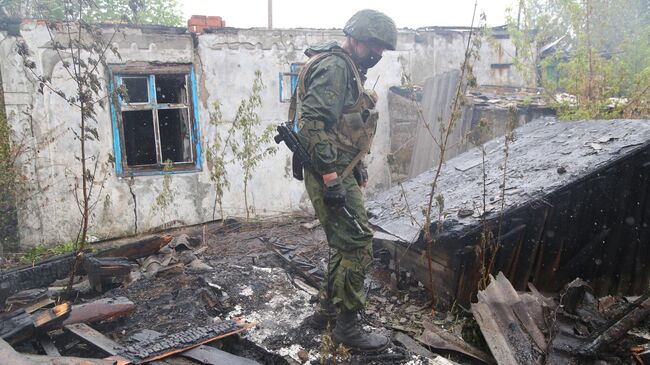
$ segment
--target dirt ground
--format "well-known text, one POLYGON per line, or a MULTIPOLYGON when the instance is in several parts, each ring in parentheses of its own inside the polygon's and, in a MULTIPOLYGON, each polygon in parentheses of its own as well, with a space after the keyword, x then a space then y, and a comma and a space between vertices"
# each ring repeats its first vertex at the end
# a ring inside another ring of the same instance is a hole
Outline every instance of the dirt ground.
MULTIPOLYGON (((196 268, 192 265, 160 275, 149 277, 139 274, 140 267, 134 267, 134 282, 105 292, 102 297, 125 296, 136 304, 137 310, 127 318, 95 325, 96 329, 119 342, 144 329, 154 330, 163 333, 173 333, 221 319, 239 318, 256 325, 239 339, 231 338, 212 344, 237 355, 253 359, 264 364, 319 364, 323 360, 328 363, 336 351, 322 346, 328 331, 317 331, 302 321, 313 312, 316 290, 273 251, 271 242, 296 248, 295 252, 302 260, 324 268, 328 252, 323 230, 318 226, 309 229, 314 217, 291 217, 283 219, 246 224, 236 223, 226 226, 208 226, 202 230, 186 233, 197 245, 198 258, 207 266, 196 268)), ((432 313, 422 286, 403 275, 399 280, 387 270, 386 263, 378 256, 372 273, 367 281, 368 299, 365 321, 390 336, 397 330, 412 335, 421 328, 422 321, 432 321, 444 326, 459 323, 445 314, 432 313)), ((354 355, 344 363, 363 364, 427 364, 428 360, 411 353, 394 341, 392 345, 385 353, 372 356, 354 355)))

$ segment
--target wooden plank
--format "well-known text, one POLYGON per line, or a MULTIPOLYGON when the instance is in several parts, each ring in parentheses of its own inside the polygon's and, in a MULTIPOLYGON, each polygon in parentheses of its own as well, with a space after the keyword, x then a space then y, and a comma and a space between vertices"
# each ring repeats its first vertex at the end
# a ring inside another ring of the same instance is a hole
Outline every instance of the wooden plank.
POLYGON ((40 365, 114 365, 117 363, 113 360, 101 359, 88 358, 70 357, 56 357, 52 356, 40 355, 25 354, 24 357, 40 365))
POLYGON ((458 352, 488 364, 493 364, 494 360, 491 356, 476 348, 459 338, 439 327, 429 322, 423 322, 425 329, 420 337, 417 338, 418 341, 434 348, 458 352))
POLYGON ((25 312, 30 313, 30 314, 38 310, 48 306, 55 303, 55 301, 50 298, 44 298, 38 302, 31 305, 27 307, 25 307, 25 312))
MULTIPOLYGON (((43 287, 47 286, 56 280, 62 279, 68 276, 73 260, 72 254, 67 254, 46 259, 33 265, 28 265, 6 271, 0 275, 0 306, 9 296, 22 290, 43 287)), ((157 252, 174 238, 170 235, 154 235, 145 237, 127 238, 104 243, 93 244, 92 247, 97 250, 96 257, 125 257, 129 259, 135 259, 148 256, 157 252)))
POLYGON ((45 333, 38 336, 38 339, 41 346, 47 355, 53 357, 60 357, 61 355, 49 335, 45 333))
POLYGON ((125 297, 117 297, 115 298, 104 298, 88 303, 72 306, 72 310, 70 316, 62 323, 65 325, 77 323, 92 323, 100 321, 108 320, 129 315, 134 312, 136 308, 135 304, 125 297))
POLYGON ((18 342, 25 339, 29 338, 33 335, 35 327, 32 317, 23 310, 25 309, 21 309, 8 313, 0 313, 0 337, 11 344, 18 342))
POLYGON ((68 274, 73 260, 72 254, 55 257, 30 265, 8 270, 0 275, 0 304, 3 304, 7 298, 13 294, 23 290, 44 287, 56 280, 65 278, 68 274))
POLYGON ((172 235, 156 235, 144 237, 124 239, 109 243, 101 244, 94 248, 100 250, 94 255, 97 257, 122 257, 133 260, 135 259, 149 256, 159 251, 165 245, 172 241, 173 237, 172 235))
MULTIPOLYGON (((445 245, 438 243, 432 260, 433 284, 435 291, 436 298, 442 301, 452 298, 456 290, 453 280, 457 271, 459 270, 459 264, 458 260, 454 254, 448 254, 447 250, 451 250, 456 251, 456 248, 448 244, 445 245)), ((430 288, 431 286, 428 264, 425 252, 414 245, 407 248, 406 245, 396 241, 380 240, 375 239, 374 241, 387 250, 393 255, 396 269, 402 267, 407 269, 413 273, 415 279, 422 283, 425 287, 430 288)))
POLYGON ((64 328, 75 335, 97 348, 110 355, 117 355, 125 350, 121 345, 120 345, 84 323, 66 325, 64 328))
POLYGON ((180 353, 180 355, 207 365, 220 365, 224 364, 235 365, 259 365, 260 363, 249 359, 234 355, 210 346, 201 345, 190 350, 180 353))
POLYGON ((66 302, 49 309, 41 310, 33 314, 32 317, 35 327, 42 330, 46 329, 50 329, 59 328, 62 324, 64 320, 68 317, 71 311, 71 306, 69 302, 66 302))

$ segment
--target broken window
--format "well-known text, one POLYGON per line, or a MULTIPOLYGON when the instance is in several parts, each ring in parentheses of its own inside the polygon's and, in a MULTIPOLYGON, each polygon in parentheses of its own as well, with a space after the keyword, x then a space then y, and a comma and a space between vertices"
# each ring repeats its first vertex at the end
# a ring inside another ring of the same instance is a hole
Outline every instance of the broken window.
POLYGON ((291 72, 284 73, 280 73, 279 78, 279 84, 280 88, 279 92, 280 98, 280 102, 290 102, 291 97, 297 86, 299 74, 304 66, 304 63, 291 63, 291 72))
POLYGON ((198 135, 198 124, 195 101, 194 75, 192 65, 172 65, 129 64, 111 66, 113 81, 112 86, 121 91, 112 106, 114 134, 115 138, 116 167, 118 174, 125 173, 130 174, 157 172, 162 171, 166 163, 171 162, 172 170, 200 170, 200 147, 198 135))

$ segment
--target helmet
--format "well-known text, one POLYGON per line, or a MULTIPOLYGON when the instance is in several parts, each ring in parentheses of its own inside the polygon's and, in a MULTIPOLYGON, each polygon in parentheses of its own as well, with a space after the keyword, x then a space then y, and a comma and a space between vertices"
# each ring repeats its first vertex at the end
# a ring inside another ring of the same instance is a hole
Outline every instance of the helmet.
POLYGON ((343 30, 346 35, 363 42, 376 42, 388 50, 395 50, 397 38, 397 31, 394 21, 386 15, 378 11, 369 9, 365 9, 354 14, 347 22, 343 30))

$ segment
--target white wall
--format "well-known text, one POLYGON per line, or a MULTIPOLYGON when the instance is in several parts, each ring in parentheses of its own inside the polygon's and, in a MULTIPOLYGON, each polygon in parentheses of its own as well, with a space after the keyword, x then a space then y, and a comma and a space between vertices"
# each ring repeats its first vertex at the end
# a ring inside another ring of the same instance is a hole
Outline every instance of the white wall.
MULTIPOLYGON (((217 131, 208 121, 213 102, 221 102, 224 120, 232 121, 239 104, 250 92, 255 70, 260 70, 266 87, 262 94, 263 105, 259 113, 264 126, 275 124, 285 119, 289 103, 279 103, 279 72, 289 72, 291 63, 307 61, 302 51, 310 45, 333 39, 343 42, 341 30, 294 29, 290 30, 228 29, 212 34, 199 35, 197 41, 187 34, 163 34, 127 29, 113 39, 123 60, 111 56, 108 62, 145 61, 194 63, 197 72, 201 139, 204 154, 202 171, 171 175, 172 206, 164 211, 154 210, 155 199, 162 189, 163 175, 124 178, 116 176, 114 168, 108 168, 103 190, 92 218, 90 234, 99 238, 131 234, 135 231, 134 194, 137 202, 138 231, 142 232, 166 224, 193 224, 211 220, 214 194, 205 160, 205 151, 215 134, 227 130, 227 124, 217 131)), ((38 93, 35 82, 23 68, 21 58, 15 54, 16 39, 0 32, 0 53, 7 111, 16 144, 26 142, 31 148, 20 161, 31 190, 20 204, 19 220, 21 241, 24 245, 47 244, 72 240, 76 233, 80 216, 72 193, 79 165, 74 158, 80 148, 71 131, 78 123, 78 112, 51 92, 38 93)), ((375 89, 380 96, 379 110, 381 115, 377 134, 369 159, 370 193, 391 187, 386 156, 390 148, 387 94, 389 86, 400 85, 403 71, 409 73, 414 82, 421 83, 427 77, 459 67, 463 57, 466 33, 443 31, 422 32, 400 31, 397 51, 386 52, 381 62, 368 73, 367 88, 378 80, 375 89)), ((253 204, 257 215, 270 215, 301 210, 309 211, 311 207, 302 184, 291 177, 290 154, 283 144, 277 153, 260 164, 249 186, 249 204, 253 204)), ((24 23, 21 33, 32 51, 39 73, 51 74, 53 83, 73 92, 73 86, 53 51, 48 48, 49 36, 45 28, 35 23, 24 23)), ((479 84, 507 83, 521 85, 521 78, 512 71, 497 77, 490 68, 490 63, 503 63, 504 54, 483 45, 480 64, 476 67, 479 84)), ((241 168, 229 164, 228 173, 231 186, 224 199, 225 215, 245 216, 241 168)), ((110 113, 107 107, 96 112, 100 142, 90 142, 90 150, 103 162, 114 152, 110 113)), ((497 40, 507 45, 507 40, 497 40)))

